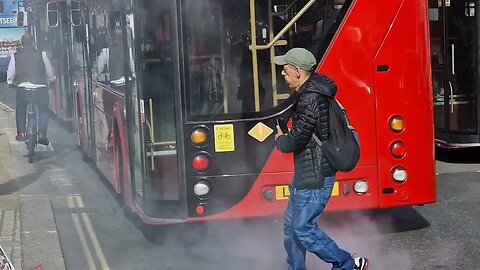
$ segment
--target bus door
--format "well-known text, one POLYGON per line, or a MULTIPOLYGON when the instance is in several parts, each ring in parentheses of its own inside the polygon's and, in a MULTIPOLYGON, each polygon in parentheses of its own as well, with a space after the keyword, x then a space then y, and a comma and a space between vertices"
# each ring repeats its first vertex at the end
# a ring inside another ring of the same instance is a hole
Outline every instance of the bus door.
POLYGON ((129 147, 132 188, 135 197, 142 210, 147 216, 158 219, 183 220, 186 215, 185 199, 181 191, 183 189, 179 174, 179 160, 181 156, 177 155, 179 147, 177 130, 180 113, 178 104, 180 95, 178 79, 179 74, 176 36, 173 32, 175 19, 175 8, 174 1, 132 1, 132 5, 127 6, 126 18, 127 34, 127 56, 137 65, 132 65, 127 100, 127 125, 130 149, 129 147))
POLYGON ((86 154, 91 157, 95 150, 94 139, 95 134, 91 124, 94 118, 93 115, 92 80, 92 71, 91 67, 93 63, 90 59, 90 48, 87 41, 91 38, 89 31, 90 23, 89 15, 86 8, 77 1, 70 1, 70 14, 73 32, 72 33, 73 71, 72 69, 74 91, 73 96, 75 109, 73 110, 74 122, 74 132, 77 132, 78 143, 86 154))
POLYGON ((48 22, 49 27, 48 44, 49 56, 56 74, 57 80, 54 86, 50 91, 50 110, 60 119, 70 121, 73 117, 73 106, 74 102, 73 91, 73 78, 69 72, 72 70, 72 49, 71 45, 72 29, 70 14, 70 8, 67 1, 57 1, 53 2, 47 2, 48 22))
POLYGON ((478 38, 477 1, 469 0, 454 1, 448 0, 430 0, 429 9, 431 44, 433 93, 435 122, 435 136, 438 143, 453 146, 467 146, 480 145, 479 129, 478 92, 480 88, 478 84, 477 74, 479 54, 478 49, 478 38))

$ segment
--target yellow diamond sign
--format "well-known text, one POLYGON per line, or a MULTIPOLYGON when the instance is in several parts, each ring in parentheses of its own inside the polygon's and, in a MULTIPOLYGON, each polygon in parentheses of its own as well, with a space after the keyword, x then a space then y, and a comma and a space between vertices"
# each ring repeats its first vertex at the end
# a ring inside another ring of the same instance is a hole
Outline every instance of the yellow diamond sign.
POLYGON ((260 122, 254 126, 248 133, 251 136, 256 139, 260 142, 263 142, 273 131, 271 128, 264 124, 260 122))

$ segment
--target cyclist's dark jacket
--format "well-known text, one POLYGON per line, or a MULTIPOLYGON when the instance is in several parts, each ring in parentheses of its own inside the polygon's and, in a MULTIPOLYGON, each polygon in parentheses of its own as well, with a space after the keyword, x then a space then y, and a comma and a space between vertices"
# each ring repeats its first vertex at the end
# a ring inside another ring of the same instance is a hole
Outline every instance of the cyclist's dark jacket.
POLYGON ((285 136, 281 136, 277 139, 276 144, 277 148, 282 152, 287 153, 294 152, 294 169, 293 186, 298 189, 315 189, 323 187, 324 177, 333 176, 337 172, 331 166, 323 154, 319 145, 317 144, 312 136, 314 131, 320 140, 324 141, 328 140, 329 132, 329 101, 326 96, 334 97, 337 91, 337 87, 332 80, 325 76, 314 73, 310 77, 301 87, 296 94, 297 98, 294 104, 292 117, 293 121, 293 126, 289 133, 285 136))
POLYGON ((25 82, 29 82, 35 84, 43 85, 47 85, 46 70, 44 62, 42 56, 42 52, 38 51, 33 48, 21 48, 14 54, 15 60, 15 76, 14 80, 15 84, 19 84, 25 82))

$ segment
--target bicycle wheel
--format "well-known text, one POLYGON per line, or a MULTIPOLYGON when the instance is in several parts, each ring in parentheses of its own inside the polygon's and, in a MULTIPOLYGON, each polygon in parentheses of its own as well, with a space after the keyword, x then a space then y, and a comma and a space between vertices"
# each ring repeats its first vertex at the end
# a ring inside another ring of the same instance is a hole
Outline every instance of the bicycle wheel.
POLYGON ((36 142, 36 134, 31 133, 31 134, 28 135, 27 147, 28 149, 28 157, 29 163, 33 163, 33 159, 35 146, 36 142))
POLYGON ((28 138, 27 143, 28 155, 29 163, 33 163, 34 152, 37 141, 37 122, 35 109, 30 103, 27 109, 27 133, 28 135, 27 140, 28 138))

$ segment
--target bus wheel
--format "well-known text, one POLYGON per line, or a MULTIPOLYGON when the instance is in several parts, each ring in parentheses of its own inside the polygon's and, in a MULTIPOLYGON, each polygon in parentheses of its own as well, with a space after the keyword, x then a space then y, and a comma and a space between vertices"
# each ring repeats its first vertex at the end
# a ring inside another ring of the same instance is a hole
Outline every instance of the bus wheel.
POLYGON ((122 149, 119 138, 118 134, 120 133, 116 132, 115 135, 114 139, 115 143, 115 153, 117 162, 118 174, 118 178, 120 186, 120 195, 119 202, 121 207, 122 207, 124 215, 130 220, 136 218, 135 214, 131 209, 125 202, 125 196, 126 196, 124 175, 123 166, 123 162, 122 149))

